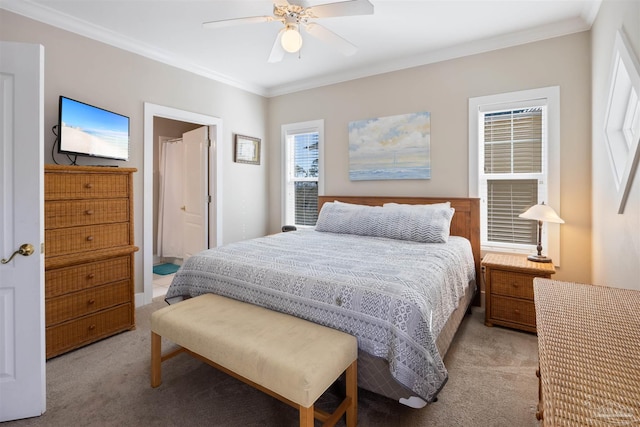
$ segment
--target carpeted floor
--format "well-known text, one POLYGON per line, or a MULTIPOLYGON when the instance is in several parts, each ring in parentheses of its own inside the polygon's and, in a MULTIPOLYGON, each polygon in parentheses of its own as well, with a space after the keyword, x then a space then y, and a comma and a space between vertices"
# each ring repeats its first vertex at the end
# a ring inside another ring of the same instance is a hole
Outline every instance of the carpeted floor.
MULTIPOLYGON (((160 300, 137 310, 137 328, 56 358, 47 362, 47 412, 41 417, 4 423, 1 427, 59 426, 297 426, 298 420, 296 410, 184 354, 163 363, 163 385, 153 390, 149 384, 150 335, 149 318, 151 312, 166 305, 160 300)), ((359 391, 359 426, 368 427, 421 426, 489 426, 493 427, 536 426, 535 411, 537 400, 537 343, 535 335, 497 327, 489 328, 483 325, 484 313, 475 307, 473 314, 465 318, 445 360, 449 370, 449 379, 437 402, 419 410, 409 408, 389 399, 363 390, 359 391)), ((331 404, 336 401, 330 390, 322 399, 326 409, 332 409, 331 404)))

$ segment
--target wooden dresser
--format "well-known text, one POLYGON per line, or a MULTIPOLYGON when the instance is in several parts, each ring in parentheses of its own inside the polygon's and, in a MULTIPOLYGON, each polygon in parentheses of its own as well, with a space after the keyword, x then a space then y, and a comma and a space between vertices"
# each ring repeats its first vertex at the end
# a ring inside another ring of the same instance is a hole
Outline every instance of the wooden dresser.
POLYGON ((542 263, 529 261, 526 256, 499 254, 487 254, 481 262, 484 269, 485 285, 485 322, 487 326, 499 325, 536 333, 536 320, 533 289, 533 278, 538 277, 549 278, 556 272, 552 263, 542 263))
POLYGON ((134 244, 133 209, 133 168, 45 165, 45 302, 46 324, 46 357, 50 358, 109 336, 135 327, 134 282, 134 254, 138 249, 134 244))
POLYGON ((540 400, 536 417, 543 420, 542 426, 640 426, 640 291, 541 279, 535 279, 534 286, 538 333, 540 400))

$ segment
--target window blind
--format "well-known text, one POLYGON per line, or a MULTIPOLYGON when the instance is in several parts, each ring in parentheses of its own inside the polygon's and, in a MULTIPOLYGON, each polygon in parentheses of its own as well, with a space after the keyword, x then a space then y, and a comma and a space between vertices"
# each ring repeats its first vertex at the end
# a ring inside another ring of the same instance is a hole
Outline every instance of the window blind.
POLYGON ((295 225, 302 225, 313 226, 317 223, 318 209, 318 182, 295 182, 295 225))
POLYGON ((487 217, 487 237, 489 241, 509 243, 532 244, 537 243, 537 222, 526 219, 519 218, 519 215, 531 206, 537 204, 538 180, 487 180, 487 202, 488 206, 487 217))
POLYGON ((290 182, 294 189, 294 220, 296 225, 301 225, 312 226, 316 224, 317 218, 318 179, 319 153, 319 135, 316 131, 311 133, 302 133, 293 135, 291 139, 291 149, 290 153, 291 157, 290 182))
POLYGON ((543 122, 542 107, 484 114, 484 171, 489 174, 496 173, 542 173, 542 156, 543 122))
POLYGON ((520 244, 537 244, 537 222, 520 218, 517 216, 531 206, 538 203, 539 181, 543 180, 543 171, 544 153, 543 146, 545 133, 543 107, 516 109, 484 113, 483 121, 484 175, 486 180, 487 224, 487 241, 520 244))

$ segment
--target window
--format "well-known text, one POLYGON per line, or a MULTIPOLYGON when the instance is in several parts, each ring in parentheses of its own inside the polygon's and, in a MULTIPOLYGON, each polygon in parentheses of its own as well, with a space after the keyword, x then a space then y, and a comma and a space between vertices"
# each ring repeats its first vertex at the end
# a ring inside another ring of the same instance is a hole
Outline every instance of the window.
POLYGON ((283 224, 294 225, 301 227, 316 225, 318 209, 317 199, 319 195, 323 194, 323 136, 324 124, 323 120, 291 124, 282 126, 283 176, 283 224))
MULTIPOLYGON (((537 245, 537 222, 519 218, 519 214, 532 205, 544 202, 559 212, 560 207, 559 192, 559 88, 554 87, 469 99, 470 196, 481 198, 481 240, 483 250, 530 253, 537 245)), ((545 224, 542 246, 559 265, 559 231, 557 225, 545 224)))

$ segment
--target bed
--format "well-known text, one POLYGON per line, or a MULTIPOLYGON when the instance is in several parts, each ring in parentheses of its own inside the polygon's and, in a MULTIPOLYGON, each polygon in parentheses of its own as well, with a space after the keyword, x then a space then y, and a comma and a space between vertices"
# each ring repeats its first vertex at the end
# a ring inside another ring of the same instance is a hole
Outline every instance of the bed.
POLYGON ((480 305, 480 296, 476 284, 480 285, 479 200, 470 198, 354 197, 321 196, 318 200, 319 217, 316 227, 262 237, 206 250, 188 259, 176 274, 165 298, 171 304, 205 293, 215 293, 286 313, 347 332, 358 337, 359 355, 358 386, 417 408, 433 401, 448 379, 443 360, 457 329, 470 305, 480 305))

